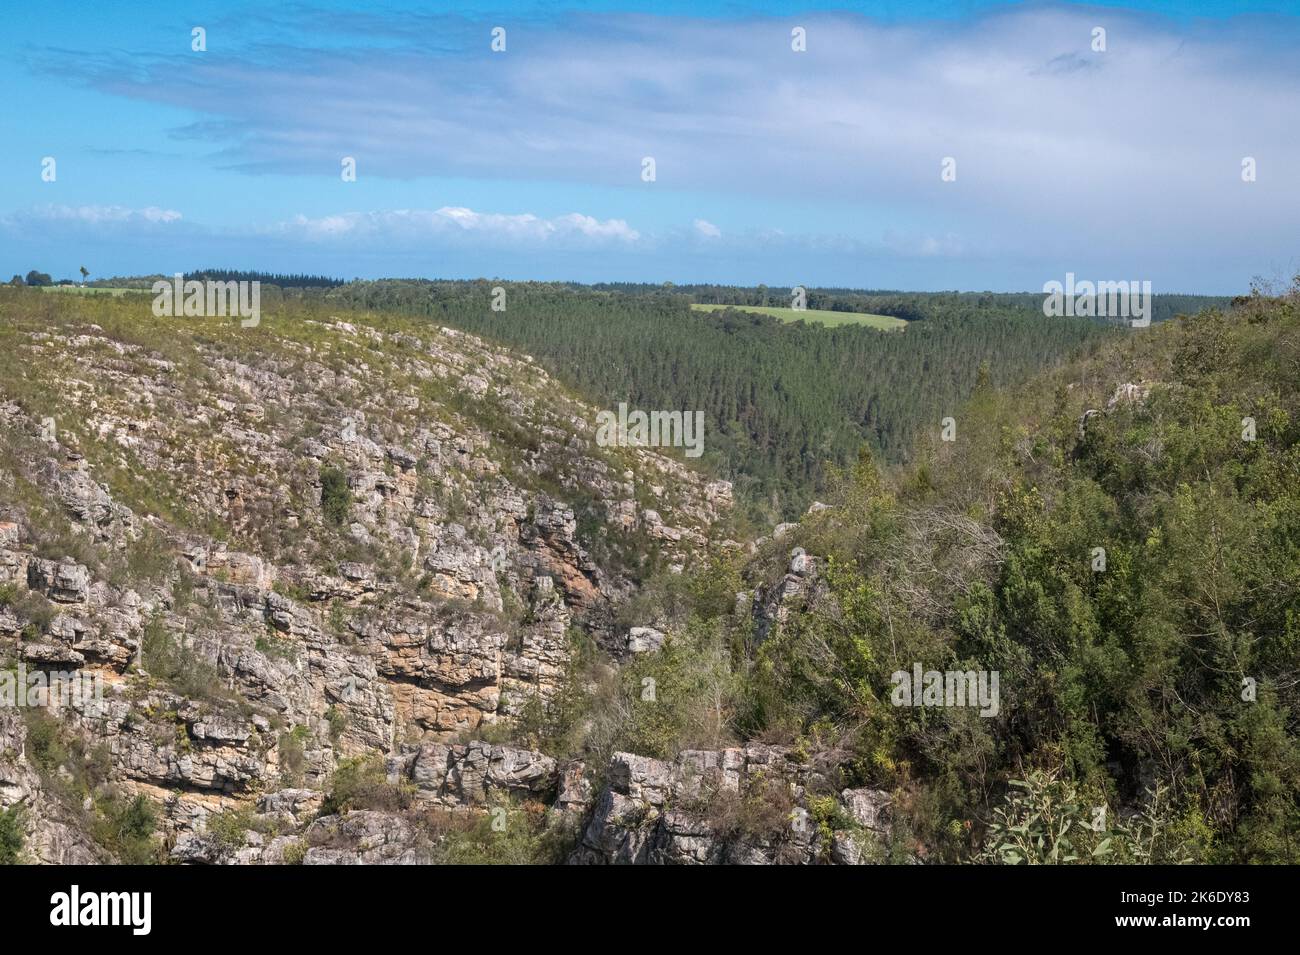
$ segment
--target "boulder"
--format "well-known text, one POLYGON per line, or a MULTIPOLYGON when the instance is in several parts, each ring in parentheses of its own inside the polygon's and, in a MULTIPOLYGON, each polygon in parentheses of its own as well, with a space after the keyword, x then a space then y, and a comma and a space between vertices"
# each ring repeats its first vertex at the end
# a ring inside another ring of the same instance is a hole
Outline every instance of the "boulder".
POLYGON ((661 649, 666 639, 664 632, 650 627, 632 627, 629 631, 626 638, 626 652, 633 654, 637 654, 655 652, 661 649))

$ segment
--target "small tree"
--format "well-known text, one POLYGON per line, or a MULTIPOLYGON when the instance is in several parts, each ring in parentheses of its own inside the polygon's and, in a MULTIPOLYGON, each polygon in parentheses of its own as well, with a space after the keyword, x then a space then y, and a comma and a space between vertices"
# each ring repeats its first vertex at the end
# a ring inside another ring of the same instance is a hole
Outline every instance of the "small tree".
POLYGON ((83 264, 80 268, 80 272, 82 277, 82 282, 83 288, 90 273, 83 264))
POLYGON ((39 272, 33 269, 27 273, 25 281, 28 286, 51 286, 53 283, 51 278, 48 274, 39 272))
POLYGON ((321 488, 321 506, 327 521, 337 526, 343 524, 347 517, 351 502, 351 496, 345 473, 336 466, 323 466, 320 472, 321 488))

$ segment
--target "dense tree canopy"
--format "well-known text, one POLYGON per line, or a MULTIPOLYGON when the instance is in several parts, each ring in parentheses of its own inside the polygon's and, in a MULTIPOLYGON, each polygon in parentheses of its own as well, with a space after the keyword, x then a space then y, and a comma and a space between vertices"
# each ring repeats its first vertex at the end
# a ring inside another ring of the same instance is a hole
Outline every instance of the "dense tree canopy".
MULTIPOLYGON (((883 468, 868 451, 833 481, 830 506, 759 552, 648 590, 639 614, 654 612, 673 636, 669 652, 638 663, 611 712, 621 715, 616 745, 661 754, 738 739, 778 740, 840 767, 842 785, 882 787, 895 795, 892 858, 949 861, 1297 863, 1300 859, 1300 433, 1300 284, 1288 297, 1243 299, 1234 307, 1109 339, 1092 355, 1009 391, 981 385, 956 414, 956 441, 924 440, 909 463, 883 468), (890 677, 915 668, 999 675, 1001 705, 990 715, 959 706, 898 706, 890 677), (784 574, 796 545, 817 562, 816 580, 767 631, 733 607, 735 592, 749 586, 756 600, 784 574), (639 705, 635 692, 644 678, 654 679, 667 706, 639 705)), ((598 700, 570 723, 604 725, 610 718, 598 700)))
POLYGON ((505 284, 505 310, 492 310, 492 282, 450 283, 382 281, 352 283, 330 294, 352 305, 413 311, 444 324, 508 343, 535 355, 557 375, 611 407, 622 401, 644 409, 705 411, 707 462, 736 482, 741 496, 768 520, 799 513, 825 485, 826 465, 848 463, 864 442, 890 460, 902 460, 921 435, 936 429, 970 392, 983 365, 995 385, 1012 382, 1109 333, 1106 327, 1080 319, 1049 319, 995 302, 976 301, 937 308, 899 334, 867 328, 787 324, 755 313, 725 310, 713 314, 690 310, 688 297, 674 292, 603 292, 549 284, 505 284))

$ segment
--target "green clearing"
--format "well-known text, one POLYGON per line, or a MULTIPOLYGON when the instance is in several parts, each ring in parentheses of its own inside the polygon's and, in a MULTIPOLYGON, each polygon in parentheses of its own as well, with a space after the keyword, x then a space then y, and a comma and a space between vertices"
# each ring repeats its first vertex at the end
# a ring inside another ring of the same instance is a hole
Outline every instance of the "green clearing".
POLYGON ((42 287, 45 291, 54 292, 64 292, 84 294, 106 294, 114 296, 120 296, 129 292, 148 293, 147 289, 138 288, 108 287, 90 287, 52 285, 42 287))
POLYGON ((829 326, 860 325, 885 330, 901 329, 907 325, 907 321, 891 316, 867 313, 809 309, 798 310, 788 307, 748 306, 732 306, 713 304, 691 304, 692 309, 702 311, 716 311, 729 308, 771 316, 788 323, 802 321, 829 326))

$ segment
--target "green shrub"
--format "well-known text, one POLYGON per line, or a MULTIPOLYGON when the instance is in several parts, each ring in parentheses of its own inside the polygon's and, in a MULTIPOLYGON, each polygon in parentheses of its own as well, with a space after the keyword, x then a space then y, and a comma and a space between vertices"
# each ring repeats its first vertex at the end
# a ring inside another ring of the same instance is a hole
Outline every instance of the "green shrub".
POLYGON ((276 826, 267 818, 260 819, 249 806, 229 809, 209 815, 206 822, 205 832, 218 846, 227 851, 233 850, 243 846, 246 840, 246 835, 250 830, 269 835, 274 833, 276 826))
POLYGON ((410 784, 390 783, 387 778, 384 762, 381 757, 367 756, 341 761, 335 771, 330 791, 323 803, 320 812, 322 816, 363 809, 387 811, 399 811, 410 807, 412 797, 410 784))
POLYGON ((435 837, 434 860, 436 864, 463 865, 549 865, 562 863, 575 844, 577 834, 576 821, 546 811, 540 804, 528 803, 520 807, 494 806, 485 814, 470 816, 458 814, 459 818, 444 816, 435 837))
POLYGON ((196 653, 184 634, 172 634, 162 616, 157 614, 145 624, 142 642, 141 659, 143 667, 150 675, 167 683, 182 695, 194 699, 215 702, 232 700, 232 695, 213 663, 196 653))
POLYGON ((170 545, 161 532, 148 527, 138 538, 128 544, 119 567, 111 575, 112 581, 119 586, 140 586, 142 582, 166 580, 174 570, 176 559, 170 545))
POLYGON ((291 843, 284 848, 282 855, 283 864, 288 865, 301 865, 309 848, 306 842, 300 840, 291 843))
POLYGON ((750 781, 743 795, 731 789, 716 788, 707 794, 703 811, 713 829, 724 839, 747 843, 776 842, 791 832, 796 805, 789 783, 779 778, 761 776, 750 781))
POLYGON ((321 507, 326 520, 337 527, 344 524, 348 516, 352 498, 345 473, 338 467, 331 465, 323 465, 320 470, 321 494, 321 507))
POLYGON ((338 706, 331 705, 327 710, 325 716, 329 729, 329 735, 332 742, 337 744, 348 725, 348 714, 338 706))
POLYGON ((619 672, 622 702, 614 711, 621 715, 617 748, 669 759, 685 748, 716 749, 734 742, 733 724, 739 686, 738 677, 732 667, 732 649, 727 635, 718 621, 707 624, 694 621, 682 632, 674 635, 659 652, 639 655, 619 672))
POLYGON ((357 756, 351 759, 344 759, 335 770, 329 793, 321 805, 321 816, 332 816, 340 812, 350 812, 354 809, 379 809, 384 812, 396 812, 411 806, 411 784, 400 782, 390 782, 381 756, 357 756))
POLYGON ((20 861, 25 839, 23 824, 23 806, 15 805, 8 809, 0 811, 0 865, 13 865, 20 861))
POLYGON ((120 863, 130 865, 156 864, 162 860, 162 847, 153 837, 157 822, 156 814, 148 799, 141 794, 131 798, 110 794, 95 801, 90 829, 91 837, 120 863))
POLYGON ((1176 816, 1166 790, 1158 785, 1150 790, 1140 810, 1123 818, 1114 818, 1106 803, 1085 798, 1074 783, 1060 777, 1059 771, 1036 771, 1027 775, 1025 780, 1012 780, 1002 805, 995 809, 979 861, 1009 864, 1051 864, 1111 862, 1129 864, 1186 864, 1196 861, 1206 848, 1208 829, 1192 822, 1192 815, 1176 816))
POLYGON ((69 752, 64 740, 60 723, 43 710, 32 709, 26 712, 26 752, 28 758, 42 776, 50 776, 69 761, 69 752))
POLYGON ((256 638, 255 647, 258 651, 270 659, 291 662, 295 662, 299 659, 301 652, 300 646, 290 638, 284 636, 268 626, 267 631, 256 638))
POLYGON ((300 784, 306 765, 305 743, 311 734, 306 726, 298 725, 288 732, 280 735, 278 742, 278 752, 282 778, 285 785, 296 786, 300 784))
POLYGON ((35 591, 28 590, 15 594, 10 605, 18 619, 26 622, 23 633, 25 639, 35 639, 47 630, 58 612, 54 604, 43 595, 35 591))
POLYGON ((23 713, 26 729, 26 756, 41 776, 47 789, 71 803, 78 803, 89 793, 107 781, 113 760, 107 743, 88 745, 82 737, 68 731, 62 722, 43 708, 24 708, 23 713))

